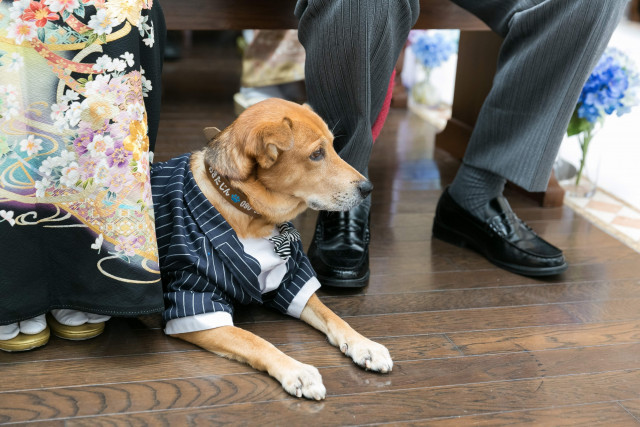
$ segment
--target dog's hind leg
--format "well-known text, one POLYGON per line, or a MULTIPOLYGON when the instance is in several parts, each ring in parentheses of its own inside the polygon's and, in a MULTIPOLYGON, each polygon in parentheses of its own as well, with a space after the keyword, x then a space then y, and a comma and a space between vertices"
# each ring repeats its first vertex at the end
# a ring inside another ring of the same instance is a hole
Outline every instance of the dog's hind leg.
POLYGON ((365 369, 385 373, 390 372, 394 364, 386 347, 366 338, 354 330, 343 320, 321 302, 318 297, 314 294, 307 303, 299 318, 325 334, 331 344, 339 348, 346 355, 352 358, 354 362, 365 369))
POLYGON ((280 382, 286 391, 295 396, 318 400, 324 399, 326 392, 320 373, 315 367, 299 362, 283 353, 270 343, 250 332, 234 326, 225 326, 217 328, 201 331, 177 334, 171 336, 190 342, 218 355, 246 363, 258 370, 265 371, 280 382))

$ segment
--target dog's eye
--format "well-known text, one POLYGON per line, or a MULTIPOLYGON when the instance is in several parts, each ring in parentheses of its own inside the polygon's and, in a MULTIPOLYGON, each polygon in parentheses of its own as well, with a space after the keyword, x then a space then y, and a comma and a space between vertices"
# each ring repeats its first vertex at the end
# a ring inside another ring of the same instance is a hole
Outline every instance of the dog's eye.
POLYGON ((325 154, 325 152, 323 148, 319 148, 319 149, 315 151, 311 154, 309 158, 313 161, 318 161, 323 159, 325 154))

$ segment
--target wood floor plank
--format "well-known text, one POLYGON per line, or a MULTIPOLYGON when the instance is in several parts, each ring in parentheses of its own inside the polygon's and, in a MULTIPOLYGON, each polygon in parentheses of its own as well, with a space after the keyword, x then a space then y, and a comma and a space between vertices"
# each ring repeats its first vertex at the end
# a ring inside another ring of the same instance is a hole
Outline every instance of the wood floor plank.
POLYGON ((0 353, 0 369, 5 365, 38 361, 46 361, 72 359, 82 359, 121 356, 125 355, 182 352, 191 351, 197 348, 184 341, 166 336, 161 330, 142 329, 136 328, 131 320, 114 318, 108 322, 102 335, 93 339, 80 342, 69 341, 52 336, 46 346, 36 351, 21 353, 0 353))
POLYGON ((171 408, 195 408, 205 406, 286 399, 287 395, 273 379, 265 375, 255 374, 227 376, 219 376, 133 383, 118 383, 85 387, 62 387, 11 393, 10 397, 0 395, 11 402, 11 407, 4 407, 0 402, 0 423, 9 422, 25 422, 63 418, 160 410, 171 408))
MULTIPOLYGON (((376 338, 376 342, 386 346, 395 361, 419 360, 460 356, 460 351, 442 334, 429 334, 431 335, 390 337, 376 338)), ((283 344, 278 346, 279 349, 295 359, 319 367, 350 365, 350 361, 340 352, 332 347, 325 341, 305 343, 283 344)))
MULTIPOLYGON (((498 269, 494 269, 467 271, 450 271, 412 274, 400 271, 393 272, 387 271, 379 271, 371 275, 367 292, 371 294, 382 293, 415 292, 434 290, 465 289, 478 287, 511 286, 538 283, 561 283, 637 279, 640 267, 638 262, 629 261, 612 264, 583 264, 571 266, 565 273, 548 278, 531 278, 517 275, 498 269)), ((327 294, 343 294, 345 291, 326 289, 322 291, 327 294)))
POLYGON ((623 280, 616 282, 594 282, 571 284, 526 285, 514 287, 502 287, 424 292, 375 295, 376 294, 328 296, 322 298, 323 303, 341 316, 351 316, 446 310, 541 304, 552 304, 595 300, 602 301, 635 298, 638 294, 638 284, 636 280, 623 280))
POLYGON ((4 369, 4 374, 7 381, 0 385, 0 392, 7 392, 42 388, 78 386, 85 384, 97 385, 133 381, 145 381, 181 377, 187 378, 208 375, 244 374, 253 371, 250 367, 199 350, 190 352, 170 353, 170 356, 161 354, 137 355, 95 359, 69 360, 57 360, 45 362, 36 362, 12 365, 10 369, 4 369))
POLYGON ((385 391, 394 390, 450 386, 460 386, 493 382, 504 382, 528 379, 545 379, 576 375, 633 370, 640 369, 640 360, 637 356, 640 343, 543 351, 511 353, 477 356, 451 357, 423 360, 398 362, 389 376, 377 375, 373 377, 362 375, 356 366, 328 367, 321 370, 329 395, 359 394, 375 391, 385 384, 385 391))
POLYGON ((581 322, 588 323, 636 319, 640 318, 640 298, 626 298, 626 299, 611 301, 591 302, 567 304, 566 309, 569 313, 581 322))
MULTIPOLYGON (((391 258, 387 257, 375 258, 370 258, 370 266, 371 274, 394 274, 394 272, 409 272, 413 274, 421 274, 436 272, 461 271, 461 268, 449 257, 435 254, 432 256, 420 256, 391 258)), ((491 269, 494 267, 489 264, 483 267, 491 269)))
POLYGON ((94 426, 130 423, 141 425, 181 425, 188 421, 194 424, 228 423, 238 419, 238 414, 242 414, 242 422, 251 425, 274 425, 283 423, 283 413, 289 425, 351 425, 449 417, 465 414, 469 415, 553 407, 558 404, 564 405, 594 404, 635 398, 640 395, 640 370, 600 373, 542 379, 497 382, 360 394, 336 396, 321 402, 314 402, 288 399, 266 402, 241 404, 198 409, 157 411, 133 414, 67 420, 68 425, 89 425, 94 426))
MULTIPOLYGON (((42 363, 69 360, 85 363, 100 363, 99 358, 107 357, 159 355, 170 359, 173 353, 201 352, 198 347, 175 338, 165 336, 161 331, 155 331, 133 331, 116 334, 120 339, 117 345, 104 343, 89 347, 53 338, 54 342, 39 351, 20 355, 14 354, 4 358, 2 369, 11 370, 12 366, 37 362, 41 363, 37 369, 45 369, 42 363), (149 347, 156 347, 155 351, 150 352, 149 347)), ((392 354, 395 360, 409 360, 456 356, 461 354, 443 334, 428 334, 430 335, 387 337, 376 338, 376 341, 386 346, 392 354)), ((295 359, 321 367, 349 363, 343 354, 335 349, 322 337, 318 335, 318 340, 301 343, 277 344, 278 348, 295 359)), ((253 372, 251 368, 246 368, 248 372, 253 372)))
MULTIPOLYGON (((365 372, 352 365, 320 369, 328 394, 328 401, 340 396, 377 392, 382 386, 386 391, 453 386, 473 386, 481 383, 510 382, 526 379, 538 378, 543 381, 596 372, 609 372, 640 369, 640 360, 636 356, 640 348, 639 344, 549 351, 525 352, 477 357, 458 357, 402 362, 397 364, 390 375, 378 375, 365 372)), ((105 386, 81 387, 60 387, 0 394, 3 400, 11 400, 11 408, 0 405, 0 421, 4 418, 12 422, 108 414, 218 405, 227 405, 289 398, 278 383, 264 374, 250 372, 246 375, 211 376, 139 382, 113 383, 105 386), (41 402, 36 408, 33 402, 41 402)))
MULTIPOLYGON (((79 385, 84 383, 97 384, 116 382, 166 378, 165 372, 178 371, 182 376, 189 377, 204 375, 221 375, 250 372, 246 366, 225 359, 214 357, 204 352, 173 352, 170 358, 163 354, 145 354, 97 359, 71 360, 54 360, 47 362, 17 363, 6 369, 5 382, 0 383, 0 391, 12 390, 16 387, 29 388, 79 385), (122 367, 114 372, 91 369, 97 363, 122 367)), ((321 334, 298 322, 286 321, 243 325, 247 329, 275 344, 322 340, 321 334)), ((402 314, 387 317, 396 317, 395 321, 373 322, 371 318, 353 318, 351 323, 361 323, 361 329, 372 329, 372 323, 378 323, 378 335, 364 331, 366 336, 391 336, 401 329, 406 335, 439 332, 420 325, 430 324, 419 316, 402 314), (414 331, 408 329, 409 325, 413 325, 414 331), (408 327, 402 328, 403 321, 408 327)), ((517 310, 511 308, 494 310, 507 310, 501 314, 501 318, 512 318, 512 322, 530 326, 531 319, 542 318, 547 322, 568 323, 569 319, 564 311, 557 307, 525 307, 517 310), (542 309, 545 315, 535 315, 542 309)), ((432 329, 453 328, 453 321, 466 330, 479 327, 478 318, 489 311, 470 310, 464 315, 458 314, 448 321, 442 321, 447 315, 457 312, 423 313, 434 318, 432 329)), ((327 345, 327 352, 339 353, 337 349, 331 348, 327 345)), ((302 359, 303 362, 318 364, 317 360, 310 361, 302 359)), ((494 327, 485 320, 485 326, 494 327)))
MULTIPOLYGON (((530 320, 542 318, 556 324, 576 323, 575 318, 566 312, 593 312, 594 303, 587 302, 520 307, 514 306, 521 302, 535 303, 546 291, 545 287, 525 287, 530 293, 529 300, 518 300, 522 288, 493 289, 493 298, 490 291, 474 297, 474 290, 457 292, 464 299, 489 307, 507 303, 507 307, 491 309, 470 309, 455 296, 456 292, 450 292, 448 296, 440 292, 403 296, 381 296, 377 298, 347 297, 326 299, 327 306, 335 308, 341 314, 358 330, 369 336, 388 336, 395 335, 394 328, 398 328, 403 334, 448 333, 459 331, 534 326, 538 325, 530 320), (433 312, 413 313, 400 313, 382 318, 384 322, 369 316, 351 317, 355 315, 376 313, 376 300, 380 310, 386 311, 381 305, 386 298, 392 302, 397 297, 396 308, 405 307, 411 310, 442 310, 433 312), (355 307, 354 301, 360 301, 360 307, 355 307), (453 308, 466 308, 461 313, 453 308), (497 319, 497 325, 490 319, 497 319)), ((639 313, 635 305, 636 299, 628 298, 628 292, 633 292, 633 282, 622 282, 607 286, 600 284, 585 284, 559 287, 567 290, 569 296, 554 288, 551 292, 558 302, 569 299, 598 298, 603 296, 621 298, 611 303, 604 301, 598 304, 615 310, 604 320, 619 320, 638 317, 639 313), (600 287, 602 292, 595 291, 600 287)), ((95 357, 112 355, 110 348, 121 346, 128 349, 134 340, 147 347, 139 348, 137 352, 158 352, 190 349, 189 345, 178 340, 171 339, 152 341, 140 341, 140 337, 122 332, 123 325, 115 323, 121 327, 87 343, 69 343, 70 349, 77 348, 81 353, 95 357)), ((321 335, 307 326, 285 316, 277 315, 277 321, 260 324, 237 323, 245 328, 253 331, 276 344, 322 340, 321 335)), ((19 354, 0 353, 0 363, 10 363, 17 360, 23 360, 19 354)), ((595 318, 585 318, 583 313, 582 321, 592 323, 599 320, 595 318)), ((27 361, 35 355, 43 353, 32 353, 25 356, 27 361)), ((482 337, 482 333, 474 332, 475 336, 482 337)))
MULTIPOLYGON (((464 425, 483 426, 542 426, 549 427, 572 426, 605 426, 628 427, 637 427, 639 422, 628 413, 617 403, 603 403, 537 410, 502 412, 492 414, 472 416, 465 416, 436 420, 428 420, 429 427, 451 427, 464 425)), ((405 423, 401 425, 423 425, 421 420, 405 423)))
MULTIPOLYGON (((506 327, 521 327, 575 323, 579 323, 563 309, 563 304, 544 306, 509 307, 414 313, 404 313, 376 316, 345 317, 346 321, 355 329, 364 335, 370 337, 380 337, 402 335, 437 333, 490 329, 500 329, 506 327)), ((264 322, 252 324, 242 324, 243 328, 251 331, 273 343, 296 342, 316 340, 319 333, 310 330, 309 327, 298 322, 283 321, 285 322, 264 322)))
POLYGON ((639 425, 640 423, 640 399, 633 399, 629 400, 626 400, 618 403, 626 410, 629 414, 633 416, 639 425))
MULTIPOLYGON (((190 350, 165 353, 146 354, 126 353, 136 349, 129 349, 119 356, 93 358, 89 357, 71 357, 55 359, 35 360, 21 362, 17 357, 12 364, 7 363, 2 367, 6 379, 0 385, 0 393, 28 389, 36 389, 40 387, 77 386, 84 384, 97 384, 181 377, 197 377, 205 375, 221 375, 246 374, 256 372, 253 368, 209 353, 189 344, 190 350)), ((459 351, 442 334, 382 338, 376 340, 388 348, 396 361, 437 358, 460 355, 459 351)), ((349 366, 353 363, 339 351, 323 340, 313 342, 288 344, 278 346, 282 351, 301 362, 311 364, 317 367, 336 366, 349 366)), ((72 354, 72 349, 67 351, 72 354)))
MULTIPOLYGON (((470 313, 448 310, 441 313, 440 321, 434 312, 431 316, 431 326, 421 330, 399 329, 403 333, 422 334, 444 332, 466 354, 471 354, 584 346, 633 342, 640 341, 640 324, 636 321, 611 323, 567 324, 557 324, 574 322, 573 318, 560 315, 552 326, 540 326, 523 324, 516 316, 511 324, 485 331, 479 330, 476 319, 495 316, 503 317, 489 311, 476 311, 470 313), (434 331, 433 324, 450 329, 452 322, 463 327, 471 328, 474 332, 434 331), (466 317, 468 313, 471 323, 462 321, 455 316, 466 317)), ((131 321, 115 319, 110 322, 104 335, 94 340, 78 343, 52 338, 51 344, 38 351, 22 354, 0 353, 0 364, 24 363, 28 361, 109 357, 131 354, 146 354, 191 351, 196 347, 182 341, 164 336, 160 330, 130 329, 131 321)), ((283 348, 287 352, 292 351, 286 346, 295 346, 295 340, 306 342, 301 347, 310 346, 309 355, 325 346, 323 336, 292 319, 277 315, 276 319, 284 319, 274 326, 270 323, 253 330, 283 348), (273 333, 274 330, 287 330, 287 335, 283 336, 273 333)), ((400 339, 396 337, 386 338, 381 330, 371 329, 369 335, 379 337, 379 341, 393 349, 402 347, 413 339, 414 349, 421 349, 426 346, 432 349, 449 348, 446 339, 430 335, 422 335, 400 339)), ((359 305, 368 307, 364 312, 374 312, 372 295, 365 298, 357 297, 360 302, 354 303, 355 297, 336 297, 325 299, 326 304, 341 313, 349 308, 352 315, 363 307, 353 307, 359 305)), ((612 295, 621 298, 634 286, 632 282, 624 282, 619 286, 605 287, 612 295)), ((433 293, 437 296, 433 303, 441 305, 427 307, 445 309, 455 302, 455 297, 440 297, 440 293, 433 293)), ((495 289, 495 303, 515 303, 500 289, 495 289)), ((574 288, 580 298, 580 288, 591 289, 600 284, 580 284, 567 288, 574 288)), ((486 301, 492 299, 484 295, 476 297, 471 293, 468 298, 474 302, 478 299, 486 301)), ((404 298, 399 300, 397 307, 411 303, 404 298)), ((409 314, 407 322, 422 319, 409 314)), ((533 312, 524 310, 524 317, 533 312)), ((239 323, 250 330, 251 325, 239 323)), ((323 352, 317 351, 321 361, 323 352)), ((355 319, 349 319, 350 323, 355 325, 355 319)), ((367 316, 363 323, 370 323, 367 316)), ((512 310, 519 311, 518 307, 511 307, 512 310)), ((334 363, 329 360, 320 364, 334 363)), ((559 303, 558 308, 566 307, 559 303)), ((418 298, 411 296, 409 300, 418 298)))
MULTIPOLYGON (((52 387, 56 385, 79 385, 84 383, 97 384, 116 382, 166 378, 165 372, 177 372, 186 377, 191 377, 203 375, 222 375, 248 372, 246 366, 220 358, 212 358, 210 354, 203 352, 187 352, 185 353, 172 353, 171 358, 161 354, 148 354, 79 361, 75 360, 55 360, 48 362, 20 363, 12 365, 10 369, 4 369, 6 381, 0 384, 0 391, 14 390, 16 386, 23 388, 52 387), (113 365, 121 367, 114 372, 110 370, 102 371, 91 368, 96 363, 104 363, 108 366, 113 365)), ((534 326, 542 324, 570 323, 570 319, 561 306, 533 306, 531 307, 514 307, 481 310, 449 311, 414 314, 402 314, 386 316, 381 322, 378 318, 361 317, 348 319, 356 329, 371 337, 382 336, 392 336, 401 330, 404 335, 445 332, 447 330, 495 329, 504 325, 504 319, 511 319, 511 326, 534 326)), ((321 334, 298 322, 270 322, 244 325, 247 329, 275 344, 311 341, 320 341, 321 334)), ((338 354, 336 349, 327 348, 327 352, 331 351, 338 354)), ((301 360, 308 363, 317 364, 317 361, 301 360)))
POLYGON ((597 323, 547 326, 495 330, 452 333, 446 334, 451 340, 464 354, 473 355, 496 353, 557 349, 587 346, 594 346, 640 342, 640 321, 634 320, 623 322, 597 323))
MULTIPOLYGON (((384 257, 371 259, 371 275, 419 274, 452 272, 459 271, 468 271, 491 270, 499 271, 499 268, 478 254, 467 250, 458 249, 461 253, 454 257, 444 255, 432 248, 427 254, 416 254, 410 257, 384 257)), ((571 276, 576 267, 583 265, 594 266, 600 265, 604 268, 610 269, 620 265, 623 269, 627 265, 638 265, 640 261, 640 254, 629 249, 617 250, 618 247, 610 247, 607 256, 598 255, 594 249, 567 251, 566 258, 572 270, 559 276, 571 276)))
MULTIPOLYGON (((394 288, 384 293, 370 293, 367 289, 355 294, 340 294, 320 292, 320 299, 334 311, 342 316, 355 316, 463 309, 500 307, 524 305, 553 304, 572 302, 618 300, 617 299, 636 298, 638 285, 636 280, 622 280, 618 281, 523 285, 474 288, 466 289, 420 291, 409 293, 396 293, 394 288)), ((281 315, 271 310, 252 307, 250 309, 237 312, 236 323, 252 323, 260 321, 275 321, 284 319, 281 315)))
MULTIPOLYGON (((93 339, 80 342, 61 339, 52 335, 47 345, 35 351, 19 353, 0 353, 0 366, 42 361, 51 361, 75 359, 94 359, 133 355, 176 353, 194 351, 197 347, 184 341, 164 335, 161 327, 148 328, 131 319, 113 318, 107 324, 102 335, 93 339)), ((158 314, 157 323, 161 326, 161 319, 158 314)))
MULTIPOLYGON (((408 334, 445 333, 450 337, 468 341, 473 336, 481 343, 488 337, 496 337, 508 349, 514 344, 510 343, 509 334, 513 334, 514 341, 518 346, 521 335, 538 334, 545 329, 536 329, 529 331, 521 328, 544 326, 545 311, 549 314, 549 332, 557 326, 559 335, 565 334, 570 335, 576 331, 571 324, 578 328, 583 324, 593 325, 602 323, 602 334, 614 337, 620 332, 616 325, 626 325, 632 329, 640 318, 640 313, 637 306, 640 302, 637 298, 623 298, 612 301, 589 302, 591 301, 559 303, 552 305, 516 306, 423 312, 399 313, 380 316, 343 316, 353 327, 369 336, 388 336, 393 333, 386 325, 408 334), (530 315, 535 317, 529 320, 521 318, 519 314, 530 315), (418 323, 412 324, 411 319, 418 323)), ((300 325, 290 324, 286 326, 275 318, 273 322, 260 323, 260 319, 265 319, 266 315, 254 319, 244 318, 248 322, 238 324, 279 343, 281 338, 273 334, 274 329, 285 327, 289 329, 290 338, 304 331, 294 332, 300 325), (270 324, 283 325, 274 328, 270 324)), ((470 342, 464 341, 460 344, 472 347, 476 340, 472 338, 470 342)), ((594 337, 594 343, 607 340, 594 337)), ((561 338, 552 336, 549 340, 556 340, 561 338)), ((631 330, 624 336, 633 336, 631 330)), ((304 339, 302 334, 299 338, 304 339)))

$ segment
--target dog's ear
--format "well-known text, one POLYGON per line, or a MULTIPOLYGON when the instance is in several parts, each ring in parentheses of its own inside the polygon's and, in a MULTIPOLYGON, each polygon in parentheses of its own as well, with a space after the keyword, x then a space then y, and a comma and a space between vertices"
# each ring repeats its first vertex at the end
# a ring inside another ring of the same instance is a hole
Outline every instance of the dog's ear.
POLYGON ((207 164, 214 167, 221 175, 237 180, 246 180, 253 171, 256 161, 262 168, 270 168, 276 161, 280 151, 285 151, 293 148, 293 122, 287 116, 279 122, 271 122, 256 126, 245 138, 232 126, 219 133, 215 133, 215 128, 208 128, 204 130, 206 138, 213 134, 205 151, 204 157, 207 164))
POLYGON ((214 127, 208 127, 203 130, 203 132, 208 142, 210 142, 221 132, 218 128, 214 127))
POLYGON ((279 122, 274 122, 265 124, 254 129, 247 142, 247 151, 253 155, 259 165, 263 168, 270 168, 277 160, 280 152, 292 149, 294 144, 293 129, 293 123, 290 118, 285 117, 279 122))
POLYGON ((311 111, 314 111, 310 104, 309 104, 305 102, 305 103, 302 104, 303 107, 311 111))
POLYGON ((248 178, 251 173, 255 163, 254 159, 248 156, 243 144, 239 143, 242 139, 236 135, 231 127, 227 127, 224 131, 216 133, 217 128, 207 128, 203 131, 209 142, 204 152, 204 158, 207 165, 211 166, 215 169, 222 175, 234 180, 244 180, 248 178))

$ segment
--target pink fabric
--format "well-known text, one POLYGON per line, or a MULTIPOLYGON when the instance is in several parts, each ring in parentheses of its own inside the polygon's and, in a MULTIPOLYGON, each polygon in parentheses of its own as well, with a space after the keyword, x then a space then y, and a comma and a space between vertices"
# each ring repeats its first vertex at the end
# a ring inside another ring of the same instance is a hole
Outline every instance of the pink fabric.
POLYGON ((396 72, 394 68, 392 73, 386 96, 381 110, 374 123, 372 127, 372 131, 373 141, 375 142, 381 131, 386 120, 390 107, 392 96, 393 89, 395 81, 395 76, 396 72))

